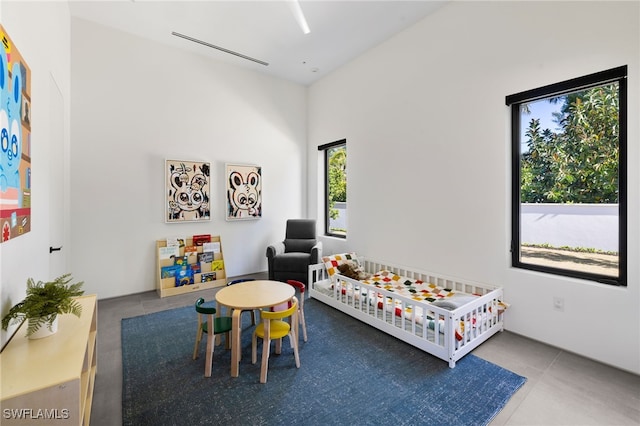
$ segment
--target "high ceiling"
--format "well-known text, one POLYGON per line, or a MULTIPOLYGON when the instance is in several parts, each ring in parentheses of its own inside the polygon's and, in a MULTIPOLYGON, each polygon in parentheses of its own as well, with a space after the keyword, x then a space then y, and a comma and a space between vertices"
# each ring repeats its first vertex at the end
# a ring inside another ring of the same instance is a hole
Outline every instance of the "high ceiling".
POLYGON ((424 0, 403 1, 315 0, 302 0, 298 2, 311 32, 305 35, 294 14, 295 0, 227 1, 178 1, 144 0, 80 1, 70 0, 71 15, 175 47, 249 68, 304 85, 308 85, 435 11, 446 1, 424 0), (178 33, 269 64, 265 65, 172 34, 178 33))

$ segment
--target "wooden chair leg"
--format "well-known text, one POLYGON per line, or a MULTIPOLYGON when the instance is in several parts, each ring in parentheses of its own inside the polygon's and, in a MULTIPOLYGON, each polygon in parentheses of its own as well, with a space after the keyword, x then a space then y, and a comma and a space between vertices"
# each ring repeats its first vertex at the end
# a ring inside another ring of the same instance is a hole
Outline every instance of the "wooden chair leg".
POLYGON ((202 327, 199 320, 197 335, 196 333, 196 338, 194 347, 193 358, 195 361, 198 357, 199 347, 202 337, 202 327))
POLYGON ((198 353, 200 350, 200 343, 202 340, 202 315, 198 314, 198 330, 196 333, 196 343, 193 348, 193 359, 198 359, 198 353))
POLYGON ((261 368, 260 383, 266 383, 267 381, 268 362, 270 349, 271 340, 269 339, 263 340, 263 350, 261 368))
MULTIPOLYGON (((295 358, 297 368, 300 368, 300 362, 298 348, 298 329, 299 331, 298 324, 298 319, 294 318, 294 322, 295 326, 290 330, 290 337, 295 358)), ((294 313, 294 317, 296 317, 297 313, 298 312, 294 313)))
POLYGON ((303 338, 304 342, 308 342, 307 341, 306 320, 305 319, 303 310, 300 310, 299 313, 300 318, 300 322, 302 326, 303 334, 303 338))
POLYGON ((257 360, 257 337, 254 333, 252 339, 252 364, 256 364, 257 360))
POLYGON ((215 344, 215 340, 213 335, 209 334, 207 337, 207 348, 205 370, 205 377, 211 377, 213 357, 215 344))
POLYGON ((297 369, 298 368, 300 368, 300 362, 298 348, 298 337, 294 334, 296 333, 292 333, 289 337, 290 337, 290 340, 292 348, 294 352, 294 355, 297 369))
POLYGON ((205 377, 211 377, 213 357, 215 345, 214 323, 212 315, 207 315, 207 342, 205 368, 205 377))

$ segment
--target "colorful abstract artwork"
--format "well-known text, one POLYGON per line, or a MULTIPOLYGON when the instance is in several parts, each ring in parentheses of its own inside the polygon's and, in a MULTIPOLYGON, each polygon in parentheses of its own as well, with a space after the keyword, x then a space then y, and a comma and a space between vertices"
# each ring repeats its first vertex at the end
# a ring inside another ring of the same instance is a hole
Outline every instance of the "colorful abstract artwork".
POLYGON ((166 160, 165 164, 166 178, 166 222, 169 223, 210 220, 210 163, 198 161, 166 160))
POLYGON ((262 215, 262 171, 260 166, 250 165, 226 164, 227 206, 226 221, 236 220, 259 219, 262 215))
POLYGON ((31 230, 31 74, 30 69, 2 25, 0 25, 0 39, 2 43, 0 55, 0 213, 0 242, 5 242, 25 234, 31 230))

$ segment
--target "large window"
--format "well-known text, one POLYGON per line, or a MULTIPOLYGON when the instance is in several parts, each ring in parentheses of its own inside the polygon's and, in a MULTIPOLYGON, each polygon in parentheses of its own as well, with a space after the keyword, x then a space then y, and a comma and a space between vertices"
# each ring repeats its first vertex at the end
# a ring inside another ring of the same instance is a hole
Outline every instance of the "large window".
POLYGON ((627 67, 624 66, 505 97, 511 109, 512 136, 512 265, 516 267, 618 285, 626 285, 627 260, 626 255, 626 83, 627 67))
POLYGON ((341 140, 317 147, 319 151, 323 151, 324 155, 325 209, 325 235, 346 238, 347 230, 347 153, 346 140, 341 140))

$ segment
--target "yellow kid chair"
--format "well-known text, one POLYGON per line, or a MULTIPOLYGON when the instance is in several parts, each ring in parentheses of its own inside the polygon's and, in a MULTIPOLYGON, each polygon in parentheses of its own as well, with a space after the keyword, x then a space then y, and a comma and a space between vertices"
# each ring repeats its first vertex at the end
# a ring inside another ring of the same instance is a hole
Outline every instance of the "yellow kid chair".
POLYGON ((298 321, 297 317, 298 307, 298 300, 294 297, 293 302, 291 307, 285 310, 272 312, 267 310, 261 311, 262 322, 256 326, 252 339, 252 362, 254 365, 257 361, 257 337, 263 338, 263 345, 261 371, 260 378, 260 383, 266 383, 267 379, 268 361, 270 353, 271 340, 276 340, 276 354, 281 353, 282 338, 288 336, 294 352, 296 367, 300 368, 300 362, 298 350, 298 321), (288 317, 292 317, 290 323, 283 320, 288 317))

